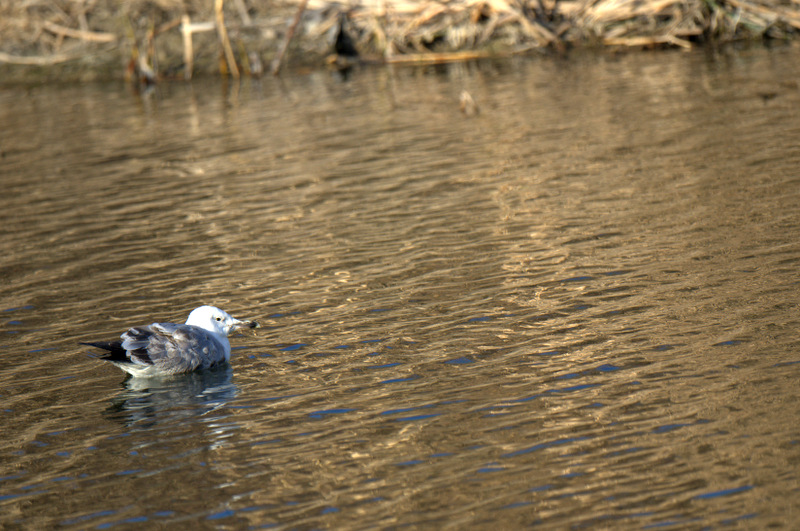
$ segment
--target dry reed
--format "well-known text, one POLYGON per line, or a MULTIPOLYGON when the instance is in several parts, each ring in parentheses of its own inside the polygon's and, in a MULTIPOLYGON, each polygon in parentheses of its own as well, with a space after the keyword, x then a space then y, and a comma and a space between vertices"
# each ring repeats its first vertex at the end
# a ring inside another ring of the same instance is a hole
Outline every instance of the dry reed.
POLYGON ((0 0, 0 63, 46 66, 71 61, 100 62, 124 58, 133 72, 153 71, 163 76, 183 70, 189 78, 193 69, 209 70, 218 68, 232 75, 257 71, 250 64, 273 59, 272 68, 276 73, 286 52, 294 62, 316 62, 333 50, 333 35, 344 30, 362 56, 389 62, 444 61, 538 49, 564 50, 576 46, 658 47, 671 46, 690 48, 699 43, 771 38, 788 39, 800 32, 800 0, 352 0, 342 3, 320 0, 177 0, 130 0, 122 4, 112 0, 0 0))

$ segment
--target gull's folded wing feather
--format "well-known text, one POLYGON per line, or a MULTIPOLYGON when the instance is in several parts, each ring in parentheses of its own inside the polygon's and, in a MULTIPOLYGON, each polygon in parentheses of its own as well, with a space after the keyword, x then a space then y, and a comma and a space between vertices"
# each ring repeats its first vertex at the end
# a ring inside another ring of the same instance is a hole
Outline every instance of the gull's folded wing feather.
POLYGON ((192 371, 199 368, 208 368, 224 360, 224 348, 210 333, 198 327, 168 323, 154 323, 150 325, 132 328, 121 335, 121 347, 126 350, 130 362, 139 365, 153 365, 162 373, 172 374, 192 371))

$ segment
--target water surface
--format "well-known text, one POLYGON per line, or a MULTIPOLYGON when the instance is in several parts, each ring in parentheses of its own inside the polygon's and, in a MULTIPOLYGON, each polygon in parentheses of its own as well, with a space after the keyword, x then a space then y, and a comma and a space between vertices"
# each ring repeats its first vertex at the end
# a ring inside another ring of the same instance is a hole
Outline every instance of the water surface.
POLYGON ((162 85, 145 97, 116 84, 1 89, 2 254, 0 264, 0 527, 40 529, 177 525, 238 529, 277 526, 298 529, 549 527, 635 528, 793 527, 800 507, 799 341, 800 185, 800 60, 795 49, 704 54, 665 53, 612 57, 534 58, 439 67, 359 69, 345 78, 327 71, 225 85, 217 81, 162 85), (134 324, 183 320, 191 309, 206 302, 263 323, 258 333, 235 336, 232 366, 168 381, 125 380, 121 371, 93 359, 79 341, 109 339, 134 324), (464 89, 477 101, 480 113, 465 117, 457 104, 464 89))

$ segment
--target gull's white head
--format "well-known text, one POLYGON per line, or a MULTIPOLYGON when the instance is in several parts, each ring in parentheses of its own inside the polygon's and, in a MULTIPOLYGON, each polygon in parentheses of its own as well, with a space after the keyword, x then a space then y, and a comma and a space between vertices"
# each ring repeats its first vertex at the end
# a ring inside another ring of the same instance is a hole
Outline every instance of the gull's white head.
POLYGON ((260 326, 254 321, 244 321, 236 319, 226 312, 218 308, 211 306, 201 306, 191 312, 185 324, 199 327, 213 333, 219 334, 226 336, 236 329, 245 328, 256 328, 260 326))

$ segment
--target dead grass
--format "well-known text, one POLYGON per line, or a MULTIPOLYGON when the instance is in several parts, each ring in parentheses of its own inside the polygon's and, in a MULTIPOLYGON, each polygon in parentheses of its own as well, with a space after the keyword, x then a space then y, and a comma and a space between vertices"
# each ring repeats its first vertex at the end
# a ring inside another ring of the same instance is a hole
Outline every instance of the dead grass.
POLYGON ((455 54, 454 58, 542 49, 562 50, 578 46, 652 47, 692 47, 702 43, 760 39, 789 39, 800 32, 800 0, 420 0, 351 0, 345 3, 308 0, 291 43, 285 38, 302 0, 127 0, 0 0, 0 63, 44 66, 73 61, 125 64, 136 70, 149 69, 161 76, 179 72, 188 62, 196 70, 216 71, 222 64, 226 73, 255 71, 254 64, 273 59, 279 49, 287 45, 289 62, 317 62, 330 52, 341 20, 345 20, 344 28, 362 55, 388 61, 415 61, 455 54), (215 5, 224 4, 224 10, 215 14, 215 5))

